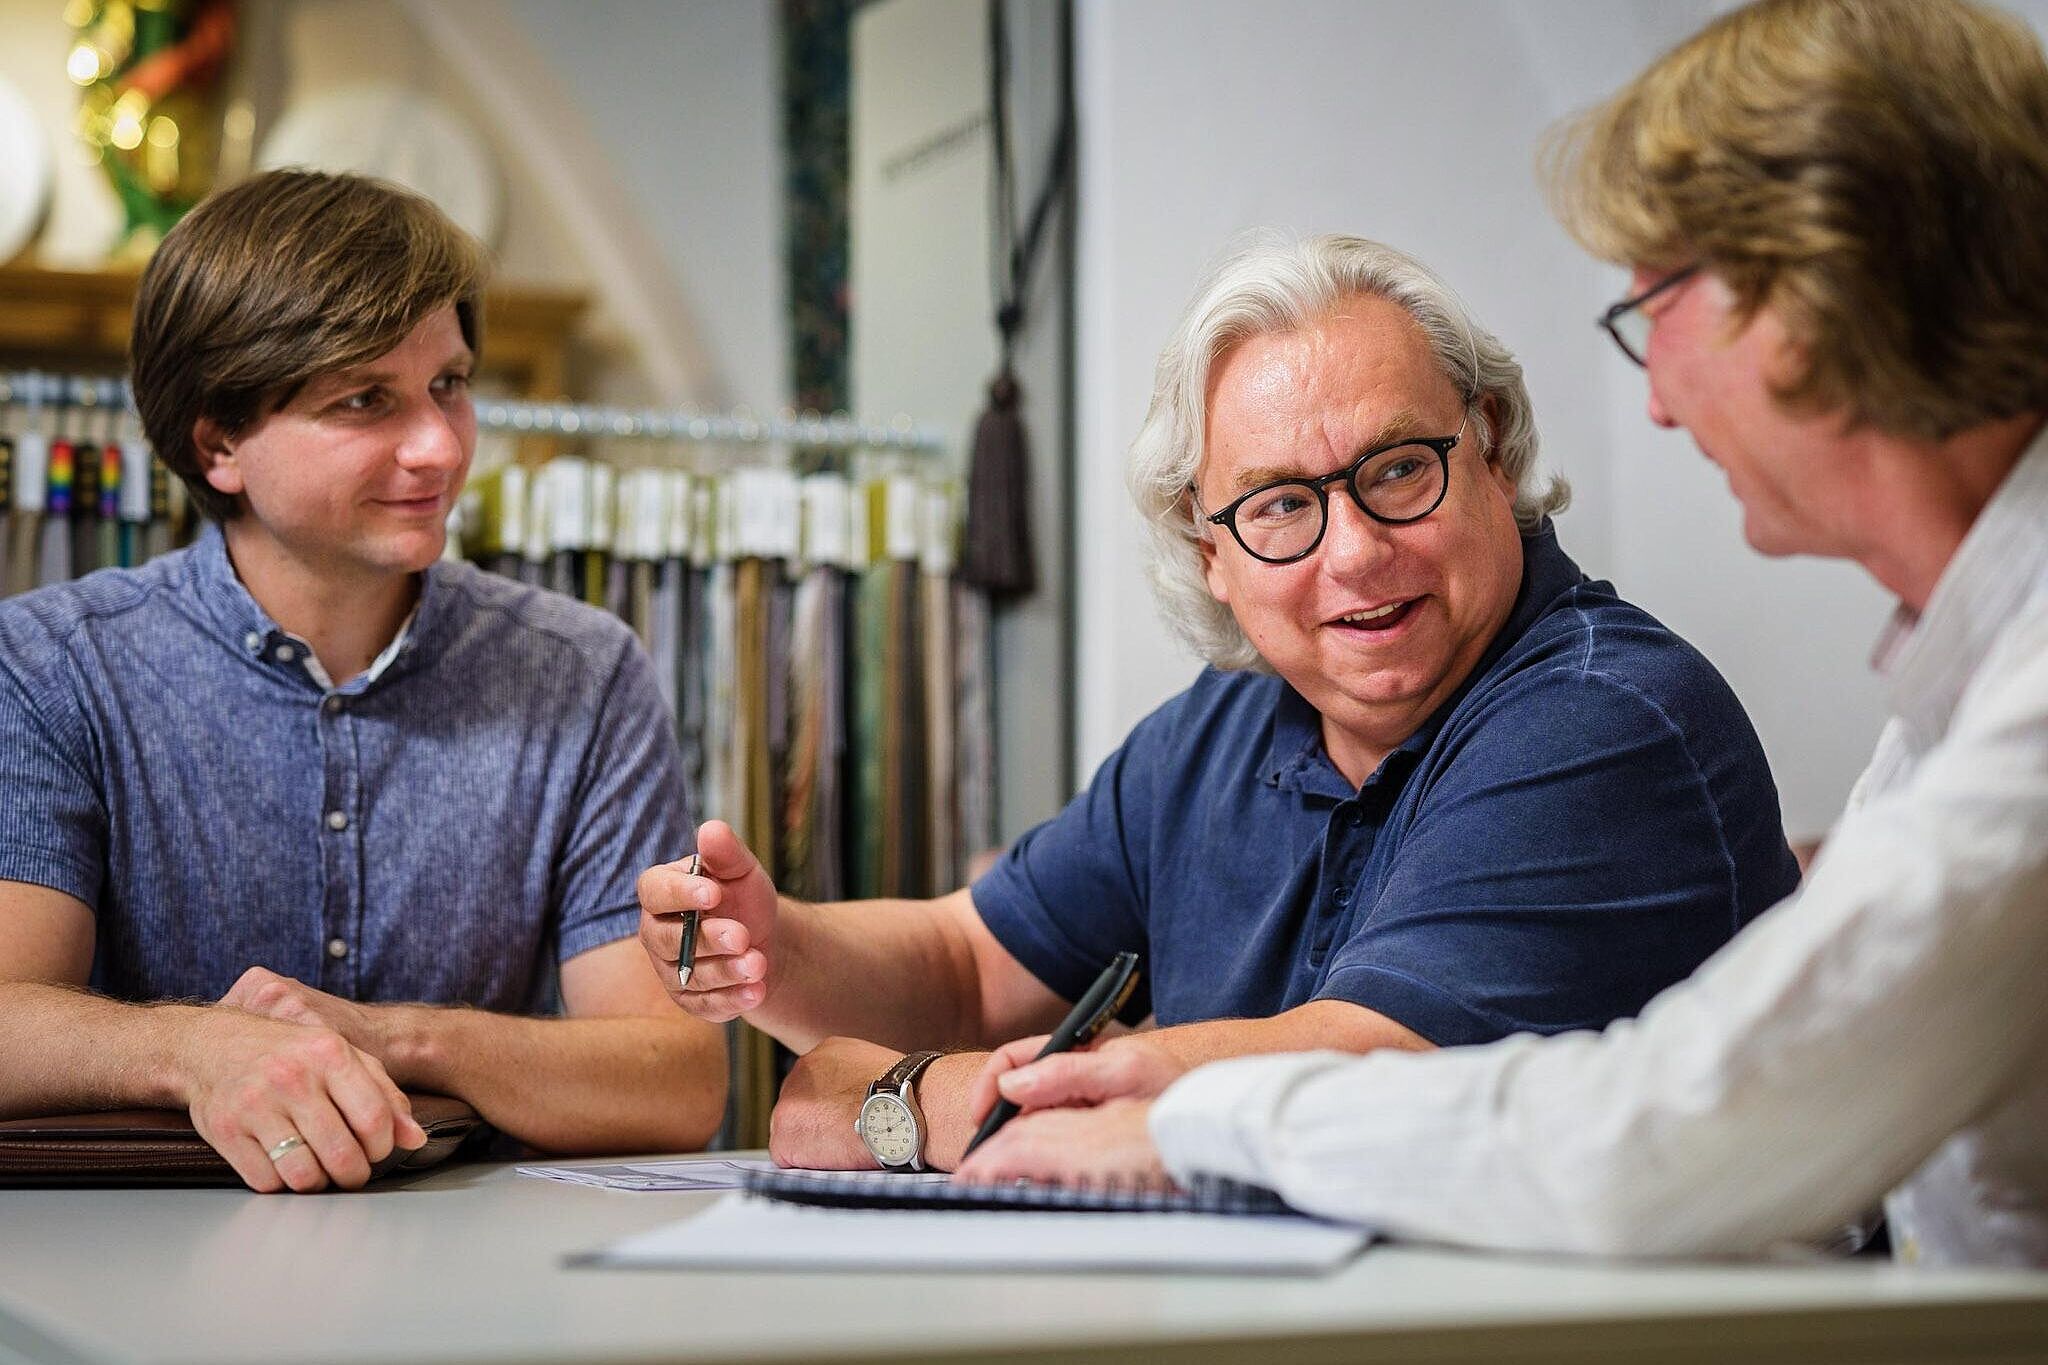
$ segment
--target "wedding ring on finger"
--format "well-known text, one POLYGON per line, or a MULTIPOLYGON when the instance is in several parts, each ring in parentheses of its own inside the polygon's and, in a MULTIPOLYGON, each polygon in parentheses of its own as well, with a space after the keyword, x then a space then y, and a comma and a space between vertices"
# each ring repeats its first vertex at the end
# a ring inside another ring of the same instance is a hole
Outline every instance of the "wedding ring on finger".
POLYGON ((306 1141, 300 1134, 294 1133, 277 1142, 266 1150, 266 1156, 274 1164, 293 1151, 306 1145, 306 1141))

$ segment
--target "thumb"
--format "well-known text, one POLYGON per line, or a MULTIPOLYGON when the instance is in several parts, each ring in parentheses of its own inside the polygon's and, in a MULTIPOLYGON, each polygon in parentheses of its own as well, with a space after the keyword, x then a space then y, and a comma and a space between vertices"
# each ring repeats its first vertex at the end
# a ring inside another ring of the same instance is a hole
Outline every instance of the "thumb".
POLYGON ((696 851, 701 861, 701 874, 725 882, 742 880, 761 866, 754 854, 727 822, 711 819, 698 828, 696 851))

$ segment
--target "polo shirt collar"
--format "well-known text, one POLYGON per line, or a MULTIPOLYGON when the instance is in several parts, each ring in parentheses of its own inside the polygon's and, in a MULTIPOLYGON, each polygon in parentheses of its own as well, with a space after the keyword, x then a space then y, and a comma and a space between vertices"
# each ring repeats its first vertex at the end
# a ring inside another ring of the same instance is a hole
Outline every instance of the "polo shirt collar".
MULTIPOLYGON (((1559 545, 1552 521, 1546 517, 1537 530, 1523 534, 1523 576, 1511 614, 1465 680, 1416 731, 1389 753, 1366 783, 1367 787, 1421 759, 1459 703, 1560 596, 1587 580, 1579 567, 1559 545)), ((1262 782, 1311 795, 1347 799, 1356 794, 1323 750, 1320 713, 1284 680, 1278 680, 1279 692, 1267 751, 1258 771, 1262 782)))
MULTIPOLYGON (((246 656, 275 658, 278 646, 289 645, 296 650, 308 650, 306 643, 277 624, 255 600, 238 577, 229 556, 221 526, 208 519, 191 549, 186 568, 193 588, 223 644, 246 656)), ((397 672, 439 636, 439 628, 447 617, 449 589, 441 581, 446 567, 438 562, 423 573, 419 595, 409 616, 369 671, 335 689, 330 683, 321 689, 352 693, 362 691, 382 677, 397 672)), ((316 685, 321 684, 317 665, 305 676, 316 685)))
POLYGON ((2038 529, 2048 522, 2048 426, 2043 427, 1981 512, 1943 572, 1919 617, 1900 606, 1878 647, 1876 665, 1885 680, 1893 713, 1903 721, 1915 746, 1923 752, 1945 734, 1965 688, 1991 650, 1999 634, 2048 575, 2048 542, 2038 529))

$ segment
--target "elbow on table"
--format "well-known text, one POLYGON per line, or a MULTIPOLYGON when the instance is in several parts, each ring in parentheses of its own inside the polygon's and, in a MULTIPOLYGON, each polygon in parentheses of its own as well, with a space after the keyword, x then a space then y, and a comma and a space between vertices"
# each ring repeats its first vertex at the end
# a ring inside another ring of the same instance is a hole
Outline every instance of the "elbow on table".
POLYGON ((1645 1258, 1755 1255, 1777 1243, 1808 1235, 1806 1231, 1783 1224, 1781 1212, 1754 1207, 1742 1192, 1710 1174, 1621 1161, 1610 1164, 1582 1183, 1570 1208, 1558 1211, 1559 1244, 1549 1249, 1602 1258, 1645 1258))

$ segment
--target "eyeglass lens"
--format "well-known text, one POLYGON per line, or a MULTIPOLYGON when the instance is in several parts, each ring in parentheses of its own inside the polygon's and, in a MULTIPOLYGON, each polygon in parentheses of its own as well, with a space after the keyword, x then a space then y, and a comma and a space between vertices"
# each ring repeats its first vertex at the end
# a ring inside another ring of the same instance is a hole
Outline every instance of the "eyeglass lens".
MULTIPOLYGON (((1352 494, 1363 508, 1380 520, 1395 523, 1416 519, 1432 510, 1445 491, 1447 463, 1432 446, 1407 443, 1374 454, 1353 471, 1352 494)), ((1232 526, 1246 550, 1264 560, 1288 560, 1304 554, 1320 540, 1327 517, 1327 500, 1314 484, 1289 482, 1263 488, 1236 507, 1232 526)))
POLYGON ((1653 322, 1645 308, 1639 304, 1611 319, 1610 326, 1618 343, 1631 359, 1640 365, 1645 363, 1653 322))

